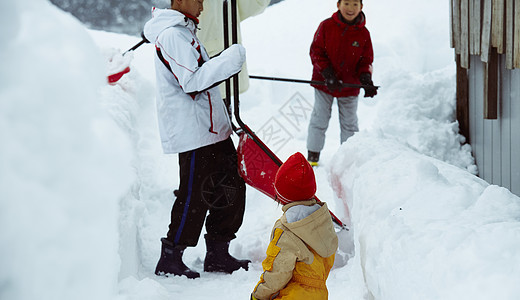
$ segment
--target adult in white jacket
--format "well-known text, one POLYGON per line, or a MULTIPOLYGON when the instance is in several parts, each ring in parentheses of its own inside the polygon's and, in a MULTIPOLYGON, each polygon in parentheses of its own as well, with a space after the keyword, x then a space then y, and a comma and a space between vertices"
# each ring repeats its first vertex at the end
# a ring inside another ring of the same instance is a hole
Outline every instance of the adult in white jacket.
POLYGON ((238 173, 236 151, 230 136, 232 129, 228 115, 217 85, 224 80, 239 72, 245 59, 245 49, 240 45, 233 45, 216 58, 210 59, 204 47, 196 36, 198 17, 203 8, 203 0, 171 0, 171 9, 152 9, 152 19, 145 24, 144 35, 156 48, 155 63, 157 87, 157 110, 159 127, 164 153, 179 153, 180 185, 175 194, 177 196, 172 209, 169 230, 166 237, 161 239, 162 243, 161 255, 155 271, 157 275, 182 275, 192 278, 200 277, 199 273, 188 268, 181 259, 185 248, 197 244, 204 222, 206 223, 206 239, 207 253, 204 264, 204 271, 230 273, 241 268, 247 269, 249 261, 235 259, 229 255, 228 247, 242 223, 245 206, 245 184, 238 173))
MULTIPOLYGON (((201 14, 199 20, 200 20, 198 36, 204 45, 211 58, 224 50, 223 19, 223 0, 213 0, 204 2, 204 10, 201 14)), ((240 22, 252 16, 258 15, 263 12, 270 2, 270 0, 237 0, 238 39, 238 43, 242 42, 240 27, 240 22)), ((249 86, 249 76, 245 62, 239 75, 239 83, 240 93, 245 92, 249 86)), ((231 42, 231 1, 229 1, 228 11, 229 9, 229 36, 231 42)), ((220 86, 221 95, 225 96, 225 85, 220 86)))

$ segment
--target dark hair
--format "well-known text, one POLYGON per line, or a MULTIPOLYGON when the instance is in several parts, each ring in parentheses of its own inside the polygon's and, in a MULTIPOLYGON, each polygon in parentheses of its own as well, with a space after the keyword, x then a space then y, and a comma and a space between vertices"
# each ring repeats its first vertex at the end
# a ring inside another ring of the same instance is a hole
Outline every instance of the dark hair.
MULTIPOLYGON (((363 5, 362 1, 364 0, 359 0, 361 5, 362 3, 363 5)), ((342 1, 340 0, 338 0, 338 3, 342 1)), ((173 1, 175 0, 171 0, 173 1)))

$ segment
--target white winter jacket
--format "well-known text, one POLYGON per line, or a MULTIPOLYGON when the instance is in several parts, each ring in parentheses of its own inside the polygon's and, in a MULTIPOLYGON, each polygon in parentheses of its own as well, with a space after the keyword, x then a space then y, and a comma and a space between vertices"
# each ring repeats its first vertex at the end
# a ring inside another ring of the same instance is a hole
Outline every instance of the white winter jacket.
MULTIPOLYGON (((200 22, 198 36, 204 45, 210 57, 219 54, 224 48, 223 23, 223 1, 212 1, 204 1, 204 9, 199 18, 200 22)), ((249 17, 262 13, 271 0, 237 0, 237 19, 239 23, 249 17)), ((249 76, 247 70, 246 64, 244 64, 239 75, 239 87, 241 93, 247 91, 249 84, 249 76)), ((231 20, 231 1, 228 10, 229 20, 229 37, 231 42, 232 33, 231 20)), ((238 26, 238 43, 241 43, 241 37, 240 26, 238 26)), ((224 85, 220 85, 222 96, 225 92, 224 85)))
POLYGON ((152 19, 145 24, 144 35, 151 43, 155 43, 156 48, 155 63, 157 87, 157 109, 159 128, 163 149, 166 154, 184 152, 222 141, 228 138, 232 131, 230 121, 224 104, 218 88, 213 86, 239 72, 245 60, 245 49, 240 45, 233 45, 217 57, 210 60, 206 51, 196 36, 196 22, 178 11, 170 9, 153 9, 152 11, 152 19))

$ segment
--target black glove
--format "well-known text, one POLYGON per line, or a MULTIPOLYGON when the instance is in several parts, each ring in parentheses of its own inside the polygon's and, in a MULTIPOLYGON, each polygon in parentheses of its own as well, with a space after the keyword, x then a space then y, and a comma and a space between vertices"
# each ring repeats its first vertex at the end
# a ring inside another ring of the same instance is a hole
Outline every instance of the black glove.
POLYGON ((360 76, 360 81, 362 85, 371 86, 369 87, 364 87, 364 93, 365 91, 364 97, 371 97, 371 98, 377 95, 377 89, 378 88, 374 87, 373 82, 371 78, 371 74, 369 73, 362 73, 360 76))
POLYGON ((329 91, 333 92, 341 89, 342 87, 342 81, 338 80, 336 76, 332 67, 327 67, 329 68, 324 69, 321 74, 324 78, 325 79, 325 83, 329 91))

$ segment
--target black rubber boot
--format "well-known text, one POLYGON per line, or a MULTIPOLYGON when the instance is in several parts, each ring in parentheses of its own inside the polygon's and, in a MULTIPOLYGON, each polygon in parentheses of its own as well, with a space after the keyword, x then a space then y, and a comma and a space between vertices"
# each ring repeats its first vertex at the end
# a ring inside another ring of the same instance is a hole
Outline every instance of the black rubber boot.
POLYGON ((171 274, 179 276, 185 276, 191 279, 200 277, 200 274, 190 269, 183 263, 182 258, 183 253, 186 247, 184 246, 177 246, 165 238, 161 238, 162 245, 161 256, 159 260, 155 270, 155 274, 159 276, 167 276, 171 274))
POLYGON ((204 272, 220 272, 230 274, 237 270, 241 268, 248 270, 248 266, 251 261, 249 260, 239 260, 233 257, 229 253, 229 241, 219 241, 206 238, 206 243, 207 251, 204 263, 204 272))

